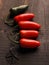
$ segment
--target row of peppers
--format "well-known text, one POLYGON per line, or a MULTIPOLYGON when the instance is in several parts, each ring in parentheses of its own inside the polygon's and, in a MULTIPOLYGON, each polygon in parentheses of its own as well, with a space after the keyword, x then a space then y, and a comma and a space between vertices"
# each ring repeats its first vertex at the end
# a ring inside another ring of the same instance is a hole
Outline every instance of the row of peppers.
POLYGON ((31 19, 35 17, 36 16, 32 13, 23 13, 25 14, 21 14, 14 17, 14 21, 17 23, 18 23, 20 30, 20 36, 21 38, 19 42, 20 42, 20 46, 23 48, 35 48, 39 46, 40 46, 40 42, 35 40, 31 40, 37 38, 39 34, 40 33, 36 30, 39 30, 41 26, 39 26, 41 25, 35 22, 29 20, 33 20, 31 19))
MULTIPOLYGON (((17 23, 20 29, 19 33, 21 38, 19 41, 21 47, 24 48, 35 48, 39 46, 40 46, 40 42, 35 40, 34 39, 38 37, 39 33, 37 30, 39 30, 41 26, 41 25, 35 22, 31 21, 35 16, 35 14, 31 13, 24 13, 28 7, 28 5, 20 5, 22 6, 15 7, 10 9, 11 17, 13 17, 15 22, 17 23), (23 13, 25 14, 22 14, 23 13), (32 41, 32 39, 33 39, 33 40, 32 41)), ((9 22, 5 22, 8 24, 9 26, 9 22)), ((10 21, 10 23, 11 23, 11 22, 10 21)), ((16 43, 17 43, 17 42, 16 41, 16 43)))

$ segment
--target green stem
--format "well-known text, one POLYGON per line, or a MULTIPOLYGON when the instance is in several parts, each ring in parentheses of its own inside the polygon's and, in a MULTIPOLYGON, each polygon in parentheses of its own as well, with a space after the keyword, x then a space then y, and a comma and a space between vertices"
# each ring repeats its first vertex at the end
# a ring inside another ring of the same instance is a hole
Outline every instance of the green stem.
POLYGON ((17 44, 20 42, 16 41, 14 39, 13 40, 11 36, 8 35, 10 34, 7 35, 8 39, 17 44))

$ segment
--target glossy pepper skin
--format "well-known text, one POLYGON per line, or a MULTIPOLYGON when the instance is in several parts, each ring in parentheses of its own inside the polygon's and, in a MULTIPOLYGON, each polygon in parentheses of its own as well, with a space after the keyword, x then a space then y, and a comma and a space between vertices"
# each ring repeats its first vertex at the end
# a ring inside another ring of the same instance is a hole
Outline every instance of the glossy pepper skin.
POLYGON ((23 38, 37 38, 39 34, 39 32, 34 30, 20 30, 20 37, 23 38))
POLYGON ((34 18, 35 15, 32 13, 23 13, 25 14, 21 14, 14 17, 14 19, 16 22, 19 21, 17 22, 21 21, 32 20, 30 19, 34 18))
POLYGON ((23 13, 27 10, 29 6, 27 5, 21 5, 16 7, 10 8, 10 14, 14 16, 15 16, 19 14, 23 13))
POLYGON ((23 48, 35 48, 40 46, 40 42, 35 40, 27 39, 22 38, 21 40, 20 38, 20 46, 23 48))
POLYGON ((41 25, 35 22, 29 21, 19 21, 18 24, 21 30, 22 29, 26 30, 24 29, 29 30, 29 29, 32 30, 39 30, 41 26, 41 25))

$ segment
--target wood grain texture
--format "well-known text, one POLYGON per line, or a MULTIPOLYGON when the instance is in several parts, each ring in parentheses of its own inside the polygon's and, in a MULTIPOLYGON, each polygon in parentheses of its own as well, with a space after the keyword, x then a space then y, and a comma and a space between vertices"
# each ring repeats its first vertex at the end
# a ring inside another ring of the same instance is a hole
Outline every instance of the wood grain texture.
POLYGON ((0 65, 17 65, 15 64, 20 65, 49 65, 49 0, 0 0, 0 29, 3 29, 1 30, 0 31, 1 34, 0 35, 0 65), (7 63, 5 56, 7 52, 8 52, 10 47, 11 47, 11 43, 8 39, 6 34, 6 30, 8 32, 10 28, 9 26, 8 28, 8 26, 4 24, 5 17, 8 15, 9 11, 10 8, 16 6, 22 5, 23 4, 28 4, 29 6, 28 11, 26 12, 31 12, 35 14, 35 16, 34 21, 39 23, 40 24, 41 24, 40 34, 37 40, 39 40, 41 42, 41 46, 35 51, 31 51, 30 53, 30 51, 26 53, 22 53, 21 50, 17 52, 18 51, 16 51, 18 54, 20 60, 17 62, 15 59, 11 62, 15 62, 13 64, 10 62, 8 61, 7 63))

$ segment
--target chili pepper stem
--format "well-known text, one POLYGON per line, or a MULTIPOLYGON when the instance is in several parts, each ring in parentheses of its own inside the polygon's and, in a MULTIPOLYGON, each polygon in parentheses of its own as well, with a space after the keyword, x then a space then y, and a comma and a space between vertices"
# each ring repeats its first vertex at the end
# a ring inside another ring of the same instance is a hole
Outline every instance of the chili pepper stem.
POLYGON ((17 44, 20 42, 16 41, 9 36, 9 34, 7 35, 8 39, 17 44))

